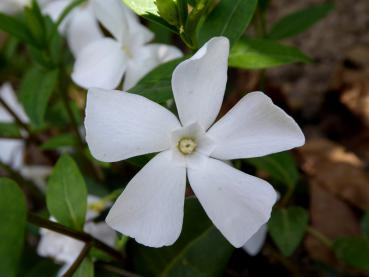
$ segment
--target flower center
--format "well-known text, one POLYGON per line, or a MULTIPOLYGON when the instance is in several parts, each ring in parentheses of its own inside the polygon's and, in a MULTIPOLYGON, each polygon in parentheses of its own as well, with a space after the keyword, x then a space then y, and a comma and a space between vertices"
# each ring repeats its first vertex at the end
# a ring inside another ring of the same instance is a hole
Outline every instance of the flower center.
POLYGON ((180 152, 184 155, 188 155, 193 153, 196 149, 197 148, 197 144, 195 140, 192 138, 181 138, 178 142, 177 147, 180 152))

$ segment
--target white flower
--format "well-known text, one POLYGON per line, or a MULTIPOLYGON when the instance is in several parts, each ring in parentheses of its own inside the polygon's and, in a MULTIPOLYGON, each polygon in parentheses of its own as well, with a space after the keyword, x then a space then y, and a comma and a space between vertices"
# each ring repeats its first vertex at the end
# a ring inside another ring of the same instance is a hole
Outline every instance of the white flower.
MULTIPOLYGON (((262 248, 265 242, 267 235, 268 227, 267 229, 267 224, 263 224, 260 228, 242 247, 249 255, 254 256, 258 254, 262 248)), ((280 197, 280 194, 276 191, 277 197, 277 201, 280 197)))
MULTIPOLYGON (((37 248, 37 253, 41 256, 54 258, 57 262, 65 264, 64 265, 57 276, 61 276, 66 271, 79 255, 84 245, 84 243, 80 241, 56 232, 41 228, 40 231, 41 238, 37 248)), ((104 222, 95 223, 92 220, 97 217, 99 213, 90 209, 89 209, 86 217, 87 221, 84 227, 85 232, 113 247, 116 240, 116 233, 104 222)), ((96 203, 100 200, 97 196, 88 195, 88 201, 89 205, 96 203)), ((51 217, 52 222, 56 220, 51 217)))
POLYGON ((179 236, 182 228, 186 175, 193 190, 207 214, 223 235, 236 247, 241 247, 269 219, 272 207, 276 200, 276 192, 267 182, 244 173, 222 162, 226 160, 261 156, 293 148, 304 144, 304 136, 296 122, 261 92, 249 93, 221 119, 213 125, 221 106, 226 86, 229 49, 229 40, 223 37, 218 37, 210 40, 191 58, 179 64, 172 75, 172 87, 180 121, 167 109, 141 96, 124 92, 98 89, 94 88, 88 91, 85 123, 87 143, 94 157, 105 162, 114 162, 149 153, 159 152, 129 183, 110 211, 106 221, 111 227, 145 245, 155 247, 173 244, 179 236))
MULTIPOLYGON (((24 8, 25 7, 30 5, 32 1, 30 0, 0 0, 0 12, 1 12, 12 15, 13 14, 15 14, 21 12, 24 8)), ((37 1, 40 6, 42 6, 52 0, 39 0, 37 1)))
MULTIPOLYGON (((100 29, 94 12, 90 1, 87 1, 86 3, 74 8, 63 21, 58 30, 63 34, 65 34, 70 48, 74 56, 77 56, 80 51, 86 46, 94 41, 95 41, 104 37, 100 29)), ((55 0, 44 6, 43 12, 51 17, 55 22, 59 17, 67 6, 73 2, 73 0, 55 0)))
POLYGON ((113 38, 103 38, 89 44, 78 54, 72 75, 73 80, 80 86, 85 88, 98 87, 108 89, 116 88, 121 82, 124 74, 124 89, 126 90, 132 87, 147 73, 161 63, 180 57, 182 53, 176 48, 171 46, 160 44, 146 44, 153 38, 153 34, 139 22, 137 17, 129 10, 124 6, 120 0, 92 0, 92 5, 95 12, 96 16, 103 26, 112 34, 113 38))
POLYGON ((21 11, 27 5, 32 1, 28 0, 1 0, 0 3, 0 12, 2 12, 8 14, 15 14, 21 11))
MULTIPOLYGON (((24 146, 24 141, 21 139, 6 139, 0 138, 0 160, 5 163, 9 165, 14 169, 20 169, 23 165, 24 146)), ((21 120, 28 123, 28 118, 25 113, 22 107, 18 101, 16 96, 12 87, 9 83, 6 83, 0 87, 0 96, 4 101, 21 120)), ((5 123, 13 123, 14 119, 12 115, 0 104, 0 122, 5 123)))
MULTIPOLYGON (((24 164, 25 148, 25 143, 23 139, 6 139, 0 138, 0 161, 10 166, 14 169, 19 170, 22 175, 27 179, 33 181, 42 191, 45 187, 46 177, 51 173, 51 166, 35 165, 29 166, 24 164)), ((29 122, 29 120, 23 109, 22 105, 18 101, 14 91, 10 83, 6 83, 0 87, 0 96, 18 117, 25 123, 29 122)), ((0 123, 13 123, 14 119, 12 115, 0 104, 0 123)))

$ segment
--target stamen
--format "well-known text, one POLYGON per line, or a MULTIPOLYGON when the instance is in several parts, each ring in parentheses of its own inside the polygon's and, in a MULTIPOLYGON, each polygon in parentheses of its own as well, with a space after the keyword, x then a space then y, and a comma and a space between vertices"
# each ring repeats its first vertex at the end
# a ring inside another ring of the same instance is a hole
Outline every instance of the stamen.
POLYGON ((188 155, 193 153, 196 149, 197 145, 196 141, 192 138, 181 138, 178 143, 177 146, 178 150, 184 155, 188 155))

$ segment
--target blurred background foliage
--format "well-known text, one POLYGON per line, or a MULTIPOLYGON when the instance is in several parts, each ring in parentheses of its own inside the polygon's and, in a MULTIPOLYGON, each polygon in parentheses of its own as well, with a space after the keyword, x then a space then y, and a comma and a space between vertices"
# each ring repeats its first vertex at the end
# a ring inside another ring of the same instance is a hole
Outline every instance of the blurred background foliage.
MULTIPOLYGON (((234 161, 234 167, 268 180, 281 195, 268 225, 268 236, 260 253, 254 257, 239 249, 234 249, 214 227, 188 188, 185 208, 184 227, 180 238, 173 246, 156 249, 148 248, 120 236, 114 249, 108 249, 83 231, 87 206, 87 194, 94 194, 108 201, 114 200, 134 174, 148 161, 149 157, 144 156, 113 164, 101 163, 93 159, 87 148, 81 130, 86 92, 73 84, 70 78, 73 59, 64 39, 58 32, 58 27, 71 10, 85 1, 73 1, 56 22, 43 15, 36 0, 15 17, 0 12, 0 83, 11 82, 29 119, 27 122, 15 115, 14 122, 0 122, 0 138, 25 140, 24 166, 45 165, 53 167, 46 190, 41 189, 19 171, 0 160, 0 207, 0 276, 54 276, 60 267, 54 261, 37 256, 38 227, 46 227, 86 242, 84 252, 68 276, 261 276, 366 276, 369 271, 369 118, 369 5, 367 1, 336 0, 331 2, 315 0, 282 1, 270 0, 175 0, 124 0, 141 18, 142 22, 154 32, 156 42, 176 44, 188 57, 212 36, 227 36, 231 43, 229 79, 222 115, 248 91, 263 90, 280 106, 297 120, 307 137, 306 145, 294 151, 279 153, 264 157, 234 161), (47 221, 50 215, 57 219, 58 223, 47 221)), ((140 94, 166 107, 173 99, 171 87, 171 74, 182 58, 159 66, 146 75, 130 92, 140 94)), ((0 104, 9 110, 4 101, 0 97, 0 104)), ((98 220, 104 220, 105 210, 98 220)))

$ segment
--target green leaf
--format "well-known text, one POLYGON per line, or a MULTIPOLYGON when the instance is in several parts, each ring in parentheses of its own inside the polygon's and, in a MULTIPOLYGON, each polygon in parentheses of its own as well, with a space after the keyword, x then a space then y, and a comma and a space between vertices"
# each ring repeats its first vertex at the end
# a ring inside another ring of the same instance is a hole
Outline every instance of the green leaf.
POLYGON ((157 16, 159 15, 157 7, 155 3, 155 0, 123 0, 121 1, 134 11, 137 15, 153 14, 157 16))
POLYGON ((294 63, 296 62, 309 63, 310 59, 304 54, 296 48, 284 45, 270 40, 260 39, 245 39, 238 42, 231 50, 229 61, 229 66, 244 69, 257 69, 270 68, 286 64, 294 63))
POLYGON ((63 155, 58 161, 55 166, 48 181, 48 184, 46 197, 48 210, 52 216, 54 216, 59 223, 78 230, 82 230, 85 220, 87 205, 87 190, 85 182, 74 160, 68 155, 63 155))
POLYGON ((93 277, 94 275, 94 266, 92 261, 91 258, 87 257, 82 261, 82 262, 77 270, 73 275, 73 277, 93 277))
POLYGON ((38 45, 42 47, 45 44, 46 40, 46 31, 44 23, 44 19, 37 2, 36 1, 32 1, 31 5, 25 7, 24 12, 25 20, 30 33, 31 33, 38 45))
POLYGON ((278 40, 294 36, 305 31, 330 13, 334 8, 334 3, 325 3, 323 4, 317 5, 295 12, 284 17, 280 20, 274 24, 268 36, 269 38, 278 40))
POLYGON ((135 243, 131 245, 132 257, 134 257, 134 264, 137 270, 144 276, 190 276, 194 277, 199 276, 221 276, 228 261, 234 249, 224 238, 207 217, 198 201, 193 198, 186 200, 185 207, 185 213, 183 229, 180 237, 174 245, 168 247, 158 248, 151 248, 135 243))
POLYGON ((17 19, 13 16, 9 16, 5 14, 0 12, 0 30, 2 30, 7 33, 15 37, 24 42, 27 42, 31 44, 35 44, 35 43, 25 24, 21 21, 17 19))
POLYGON ((277 181, 290 187, 294 187, 299 179, 299 175, 297 167, 292 155, 288 152, 282 152, 266 156, 255 158, 248 159, 245 161, 257 168, 257 169, 265 171, 269 174, 271 178, 277 181))
POLYGON ((0 137, 7 137, 11 138, 13 137, 17 138, 21 137, 21 134, 19 129, 16 123, 0 122, 0 137))
POLYGON ((58 76, 58 70, 46 71, 35 67, 28 71, 22 81, 20 89, 20 99, 24 107, 26 112, 30 119, 32 124, 37 128, 41 127, 44 123, 44 119, 50 96, 55 89, 57 84, 58 76))
POLYGON ((208 41, 211 38, 217 36, 225 36, 229 38, 231 45, 233 45, 241 36, 245 31, 251 20, 255 11, 257 4, 257 0, 236 0, 232 1, 226 0, 221 0, 220 2, 208 16, 205 21, 200 31, 200 43, 201 45, 208 41))
POLYGON ((362 220, 361 224, 363 232, 365 235, 369 236, 369 209, 365 214, 362 220))
POLYGON ((6 178, 0 178, 0 236, 1 240, 0 247, 0 255, 1 259, 0 266, 0 276, 12 277, 16 275, 23 247, 24 239, 24 233, 26 222, 26 201, 22 192, 14 181, 6 178))
POLYGON ((63 134, 56 136, 53 137, 44 142, 41 147, 44 150, 54 150, 63 147, 72 147, 77 145, 76 139, 75 135, 66 133, 68 134, 63 134))
POLYGON ((160 16, 172 25, 177 25, 178 23, 178 15, 177 6, 174 0, 156 0, 155 2, 157 6, 160 16))
POLYGON ((282 253, 282 254, 286 256, 290 256, 298 246, 303 238, 306 230, 308 226, 308 214, 303 208, 299 207, 291 207, 287 209, 280 209, 273 211, 272 216, 268 224, 268 228, 271 236, 273 240, 282 253))
POLYGON ((141 95, 155 102, 159 103, 163 103, 173 97, 171 83, 172 74, 175 68, 185 58, 181 58, 166 63, 161 65, 154 69, 150 72, 142 79, 139 82, 136 86, 129 90, 129 92, 141 95))
POLYGON ((345 238, 339 239, 334 242, 333 248, 335 253, 337 257, 343 260, 348 264, 357 268, 367 271, 369 271, 369 238, 349 237, 351 238, 345 238))

